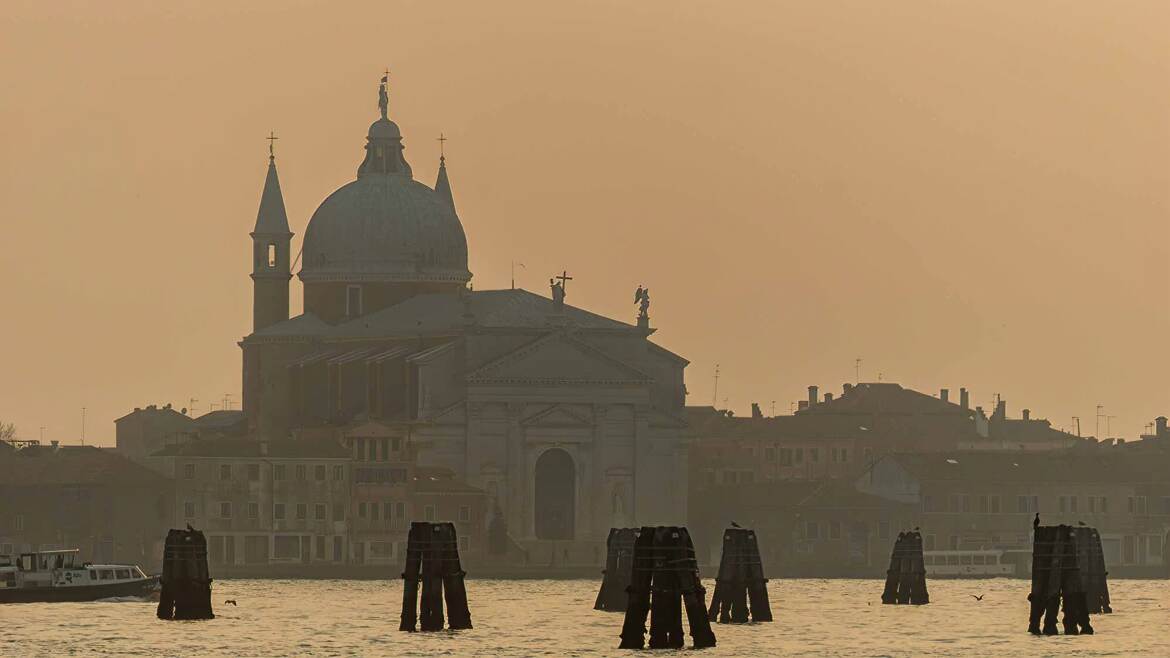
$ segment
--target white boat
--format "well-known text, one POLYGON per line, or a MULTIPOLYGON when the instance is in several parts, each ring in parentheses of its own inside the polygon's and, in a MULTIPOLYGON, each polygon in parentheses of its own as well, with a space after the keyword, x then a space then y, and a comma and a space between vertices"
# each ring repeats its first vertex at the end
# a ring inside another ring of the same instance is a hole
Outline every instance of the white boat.
POLYGON ((1010 577, 1015 574, 1016 564, 1002 560, 1005 551, 993 549, 981 550, 956 550, 924 551, 923 556, 927 576, 935 578, 967 578, 1010 577))
POLYGON ((157 586, 157 577, 148 576, 136 565, 79 563, 79 549, 30 552, 13 555, 0 555, 0 603, 76 601, 89 601, 113 597, 148 596, 157 586))

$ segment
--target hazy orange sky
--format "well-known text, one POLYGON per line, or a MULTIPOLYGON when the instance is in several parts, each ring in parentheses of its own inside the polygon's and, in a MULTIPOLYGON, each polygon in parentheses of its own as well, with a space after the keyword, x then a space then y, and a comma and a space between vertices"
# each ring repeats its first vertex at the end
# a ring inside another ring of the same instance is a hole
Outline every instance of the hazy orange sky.
MULTIPOLYGON (((84 405, 90 442, 113 445, 114 418, 149 403, 207 406, 241 389, 239 340, 250 328, 250 239, 263 180, 268 130, 276 129, 278 166, 297 251, 311 212, 332 190, 354 178, 383 67, 392 69, 391 116, 401 125, 415 177, 432 185, 443 130, 456 203, 467 232, 475 289, 508 287, 510 262, 519 260, 518 285, 546 294, 549 275, 569 269, 568 302, 632 322, 634 287, 649 286, 657 342, 687 357, 690 404, 711 403, 713 366, 720 363, 718 398, 742 415, 754 400, 785 413, 810 383, 837 392, 863 358, 861 379, 893 381, 925 390, 971 388, 975 405, 1002 394, 1013 417, 1022 406, 1062 427, 1079 414, 1086 435, 1094 431, 1095 404, 1103 404, 1115 435, 1134 437, 1156 416, 1170 413, 1170 2, 1144 2, 588 2, 9 2, 0 16, 0 213, 3 223, 0 419, 16 422, 23 438, 77 440, 84 405)), ((294 278, 294 314, 302 293, 294 278)))

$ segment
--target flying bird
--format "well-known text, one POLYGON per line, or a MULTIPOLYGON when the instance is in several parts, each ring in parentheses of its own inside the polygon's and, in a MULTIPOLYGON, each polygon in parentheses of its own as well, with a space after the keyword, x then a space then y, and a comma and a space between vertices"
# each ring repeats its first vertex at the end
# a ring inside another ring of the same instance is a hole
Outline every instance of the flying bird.
POLYGON ((230 604, 234 606, 238 606, 237 602, 233 599, 229 599, 224 601, 225 604, 230 604))
POLYGON ((977 601, 982 601, 984 597, 984 595, 980 595, 976 596, 977 595, 970 595, 977 601))

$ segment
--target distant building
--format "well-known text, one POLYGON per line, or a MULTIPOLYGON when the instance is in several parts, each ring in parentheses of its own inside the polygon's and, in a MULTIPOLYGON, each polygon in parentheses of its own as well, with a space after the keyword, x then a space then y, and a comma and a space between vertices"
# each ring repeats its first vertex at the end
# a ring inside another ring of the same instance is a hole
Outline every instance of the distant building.
MULTIPOLYGON (((305 228, 299 277, 304 287, 303 314, 289 318, 289 284, 292 274, 292 239, 274 159, 270 158, 256 222, 252 230, 253 330, 242 341, 243 403, 250 438, 277 441, 291 437, 328 436, 346 446, 396 444, 416 455, 419 466, 447 470, 459 481, 488 493, 486 509, 499 509, 512 540, 521 544, 535 562, 594 564, 612 525, 677 523, 687 513, 684 359, 651 342, 647 291, 638 296, 643 308, 634 324, 605 317, 564 303, 573 279, 566 271, 549 283, 550 297, 519 289, 471 290, 467 243, 443 157, 433 189, 414 179, 398 126, 387 116, 388 96, 382 88, 382 115, 370 125, 356 178, 328 195, 305 228)), ((399 501, 393 482, 359 484, 353 492, 371 515, 360 527, 386 525, 384 503, 399 501)), ((389 548, 375 543, 380 558, 389 548)))
POLYGON ((162 406, 152 405, 138 409, 116 420, 116 450, 121 454, 138 463, 153 469, 168 478, 172 475, 170 466, 155 456, 157 452, 168 446, 200 439, 243 437, 247 430, 246 417, 241 410, 215 410, 198 417, 189 417, 187 408, 177 411, 169 404, 162 406))
POLYGON ((172 463, 175 484, 174 517, 176 525, 188 523, 204 532, 208 539, 209 559, 213 567, 261 567, 280 564, 311 563, 345 564, 348 560, 351 453, 333 440, 248 441, 236 439, 210 439, 170 445, 155 455, 172 463))
POLYGON ((826 392, 822 399, 816 386, 809 387, 809 396, 794 414, 766 418, 757 413, 750 417, 734 417, 711 407, 687 407, 692 438, 689 463, 692 493, 705 486, 778 480, 811 480, 846 477, 862 472, 880 456, 893 452, 973 450, 1055 450, 1087 443, 1081 438, 1053 429, 1046 420, 1033 419, 1027 409, 1020 420, 1006 418, 1006 403, 1001 400, 989 419, 980 407, 970 408, 967 390, 961 389, 958 403, 952 402, 946 388, 935 397, 891 383, 846 384, 840 398, 826 392))
POLYGON ((110 450, 89 446, 61 446, 54 443, 48 446, 32 445, 16 448, 0 442, 0 540, 0 554, 32 550, 80 548, 84 559, 97 562, 136 562, 148 570, 157 568, 170 518, 171 498, 169 482, 158 474, 110 450))

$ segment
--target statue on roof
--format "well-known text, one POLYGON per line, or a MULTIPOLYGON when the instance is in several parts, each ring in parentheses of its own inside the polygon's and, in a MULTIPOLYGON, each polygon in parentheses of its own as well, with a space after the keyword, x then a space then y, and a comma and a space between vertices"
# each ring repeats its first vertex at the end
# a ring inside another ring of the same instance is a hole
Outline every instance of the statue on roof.
POLYGON ((639 305, 639 319, 648 318, 648 311, 650 304, 650 297, 648 287, 647 289, 640 285, 639 286, 635 293, 634 302, 639 305))
POLYGON ((379 97, 378 104, 382 120, 388 118, 388 94, 387 90, 388 76, 388 71, 387 74, 382 77, 379 88, 379 97))
POLYGON ((554 279, 550 279, 551 296, 555 307, 562 307, 564 303, 565 293, 564 284, 554 279))

